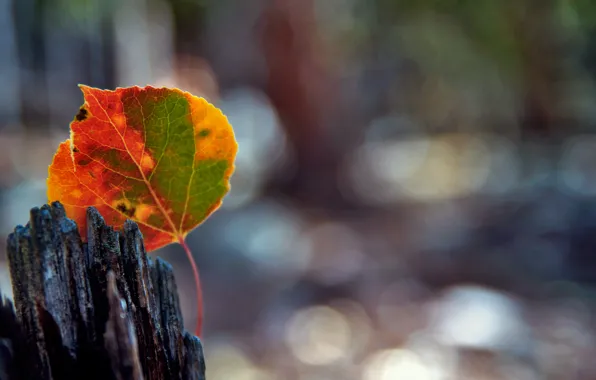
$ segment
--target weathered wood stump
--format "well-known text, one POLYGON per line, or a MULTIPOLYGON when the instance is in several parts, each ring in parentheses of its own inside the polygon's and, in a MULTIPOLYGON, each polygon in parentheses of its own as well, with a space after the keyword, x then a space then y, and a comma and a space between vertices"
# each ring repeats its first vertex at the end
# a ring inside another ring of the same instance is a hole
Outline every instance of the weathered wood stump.
POLYGON ((175 281, 171 266, 162 259, 151 260, 145 252, 142 236, 135 222, 127 221, 120 233, 106 225, 101 215, 93 207, 87 210, 87 243, 82 242, 76 224, 66 217, 62 204, 55 203, 31 210, 29 223, 25 226, 18 226, 8 239, 8 256, 13 287, 14 306, 0 295, 0 380, 28 379, 103 379, 205 379, 205 367, 201 341, 184 330, 175 281))

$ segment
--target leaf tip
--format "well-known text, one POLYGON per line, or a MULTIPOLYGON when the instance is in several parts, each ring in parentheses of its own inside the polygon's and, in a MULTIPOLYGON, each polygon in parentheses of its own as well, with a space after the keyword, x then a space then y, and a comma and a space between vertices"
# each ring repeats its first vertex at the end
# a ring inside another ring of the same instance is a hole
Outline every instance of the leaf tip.
POLYGON ((103 92, 104 90, 83 84, 78 84, 79 89, 80 89, 83 94, 85 99, 86 99, 88 94, 96 92, 103 92))

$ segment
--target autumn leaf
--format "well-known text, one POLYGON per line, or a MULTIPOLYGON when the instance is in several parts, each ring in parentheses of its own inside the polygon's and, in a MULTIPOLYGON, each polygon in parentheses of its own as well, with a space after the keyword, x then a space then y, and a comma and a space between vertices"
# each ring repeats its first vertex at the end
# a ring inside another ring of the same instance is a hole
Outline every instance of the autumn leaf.
MULTIPOLYGON (((61 201, 68 215, 78 223, 82 237, 86 238, 86 209, 92 205, 101 212, 108 224, 119 229, 127 218, 137 222, 143 235, 146 249, 151 251, 174 242, 182 244, 193 265, 192 256, 185 242, 185 236, 220 206, 223 198, 230 189, 229 180, 233 172, 237 146, 232 128, 221 111, 203 99, 177 89, 145 87, 119 88, 113 91, 80 85, 85 102, 70 125, 71 138, 60 144, 50 167, 47 183, 49 201, 61 201)), ((198 271, 194 275, 198 282, 198 271)))

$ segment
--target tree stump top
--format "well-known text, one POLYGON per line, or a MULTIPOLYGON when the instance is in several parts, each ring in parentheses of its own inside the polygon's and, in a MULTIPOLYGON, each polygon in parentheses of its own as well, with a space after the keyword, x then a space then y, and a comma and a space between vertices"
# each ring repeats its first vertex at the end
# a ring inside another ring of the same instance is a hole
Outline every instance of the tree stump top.
POLYGON ((17 227, 8 239, 7 248, 13 290, 14 306, 0 295, 0 379, 57 379, 118 379, 182 379, 205 380, 205 364, 200 339, 183 330, 183 322, 175 280, 171 266, 160 258, 153 260, 145 253, 142 236, 136 223, 127 221, 120 232, 106 225, 101 215, 92 207, 87 210, 87 242, 83 244, 76 223, 66 217, 62 204, 56 203, 31 210, 29 224, 17 227))

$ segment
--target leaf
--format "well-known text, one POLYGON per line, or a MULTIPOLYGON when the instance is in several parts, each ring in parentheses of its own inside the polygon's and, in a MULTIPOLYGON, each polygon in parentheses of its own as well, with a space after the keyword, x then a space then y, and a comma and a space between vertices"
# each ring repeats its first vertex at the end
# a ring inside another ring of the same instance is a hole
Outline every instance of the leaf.
POLYGON ((80 85, 85 102, 71 124, 71 137, 60 145, 49 168, 48 197, 50 201, 61 201, 68 215, 78 223, 82 237, 86 238, 86 207, 95 206, 110 225, 120 227, 127 218, 137 222, 143 234, 146 248, 151 251, 173 242, 183 243, 185 236, 220 206, 223 198, 230 189, 229 180, 233 172, 237 146, 232 128, 221 111, 203 99, 177 89, 145 87, 119 88, 113 91, 98 89, 80 85))

